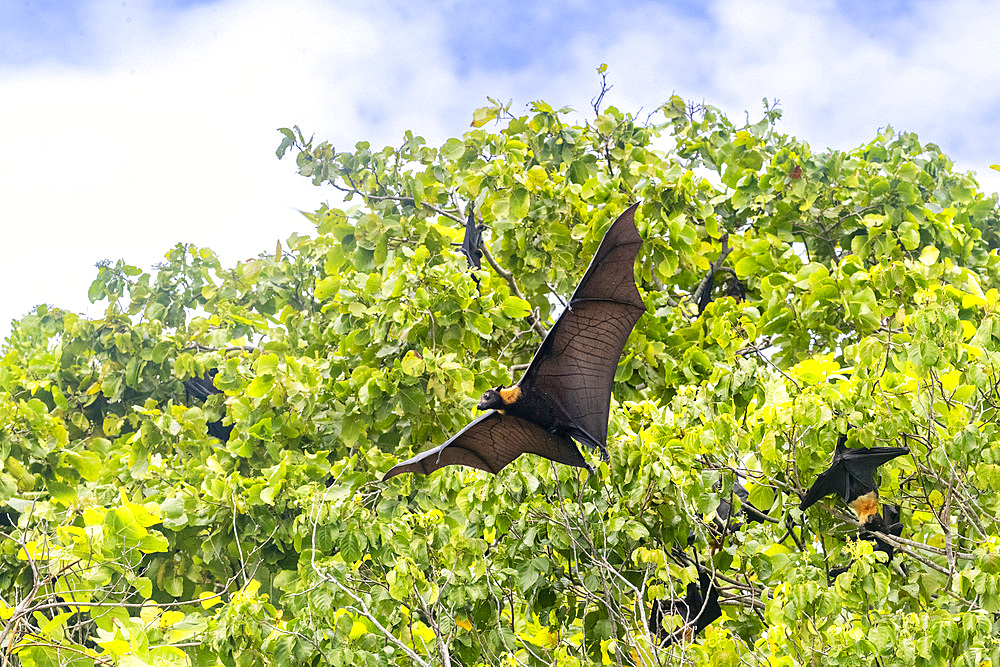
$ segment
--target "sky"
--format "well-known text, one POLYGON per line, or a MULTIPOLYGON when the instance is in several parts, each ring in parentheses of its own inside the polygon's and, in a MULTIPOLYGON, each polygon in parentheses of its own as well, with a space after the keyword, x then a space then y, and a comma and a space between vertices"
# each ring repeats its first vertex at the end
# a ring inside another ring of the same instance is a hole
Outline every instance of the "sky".
POLYGON ((10 332, 10 323, 43 302, 98 318, 103 309, 86 301, 97 261, 122 259, 149 271, 178 241, 213 248, 227 265, 274 250, 277 241, 315 230, 301 213, 340 198, 296 174, 293 158, 277 159, 278 128, 295 125, 342 150, 366 140, 374 147, 398 143, 407 129, 435 144, 467 131, 474 110, 493 98, 513 101, 512 112, 525 112, 533 99, 573 108, 582 122, 599 87, 598 66, 607 62, 610 90, 603 104, 645 116, 674 94, 721 108, 734 120, 761 117, 763 98, 779 101, 784 114, 779 129, 821 148, 849 149, 868 142, 887 124, 936 144, 990 193, 1000 190, 1000 175, 988 167, 1000 161, 1000 5, 992 0, 766 1, 729 0, 624 2, 517 0, 510 2, 285 0, 0 0, 0 232, 4 250, 0 268, 0 340, 10 332))

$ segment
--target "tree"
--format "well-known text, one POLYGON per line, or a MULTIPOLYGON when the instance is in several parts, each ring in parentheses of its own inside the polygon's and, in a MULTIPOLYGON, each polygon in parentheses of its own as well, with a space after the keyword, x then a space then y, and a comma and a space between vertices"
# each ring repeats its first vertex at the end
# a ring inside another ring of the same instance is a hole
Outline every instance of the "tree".
POLYGON ((316 236, 293 236, 274 253, 226 269, 210 250, 178 245, 151 275, 121 262, 101 266, 90 297, 109 301, 104 318, 93 320, 45 306, 17 323, 0 364, 0 497, 11 518, 0 543, 0 645, 24 665, 87 664, 571 665, 576 664, 978 664, 1000 661, 996 613, 1000 607, 1000 446, 996 445, 1000 348, 998 304, 998 207, 935 146, 888 128, 857 150, 818 152, 775 128, 781 113, 768 104, 760 121, 737 126, 712 107, 691 107, 675 96, 644 121, 610 107, 581 125, 541 101, 520 117, 499 103, 478 111, 469 132, 433 148, 409 132, 397 147, 340 150, 285 128, 278 156, 292 152, 301 174, 344 195, 344 205, 316 210, 316 236), (618 367, 609 438, 612 459, 593 474, 526 455, 496 476, 460 468, 378 482, 392 464, 442 441, 470 420, 479 393, 517 377, 616 215, 636 199, 643 244, 635 274, 649 312, 639 321, 618 367), (826 466, 841 433, 852 446, 908 444, 912 453, 881 468, 882 501, 901 505, 903 529, 889 564, 862 538, 852 513, 832 497, 801 513, 798 498, 826 466), (693 642, 661 648, 645 629, 654 599, 682 598, 699 565, 713 572, 725 614, 693 642), (749 489, 749 501, 774 519, 715 534, 712 520, 721 500, 737 503, 736 483, 749 489), (483 268, 470 270, 457 248, 470 207, 485 225, 483 268), (214 367, 220 395, 199 404, 186 396, 181 382, 214 367), (222 418, 235 427, 227 443, 208 436, 205 423, 222 418), (713 285, 715 298, 699 316, 697 305, 713 285), (738 279, 746 298, 723 295, 738 279))

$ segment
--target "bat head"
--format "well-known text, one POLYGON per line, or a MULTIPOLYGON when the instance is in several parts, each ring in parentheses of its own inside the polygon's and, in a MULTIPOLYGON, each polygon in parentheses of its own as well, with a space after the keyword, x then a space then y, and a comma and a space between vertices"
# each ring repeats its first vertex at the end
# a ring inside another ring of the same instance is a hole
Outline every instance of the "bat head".
POLYGON ((479 410, 498 409, 502 410, 507 406, 500 394, 501 386, 494 389, 490 389, 483 393, 477 406, 479 410))

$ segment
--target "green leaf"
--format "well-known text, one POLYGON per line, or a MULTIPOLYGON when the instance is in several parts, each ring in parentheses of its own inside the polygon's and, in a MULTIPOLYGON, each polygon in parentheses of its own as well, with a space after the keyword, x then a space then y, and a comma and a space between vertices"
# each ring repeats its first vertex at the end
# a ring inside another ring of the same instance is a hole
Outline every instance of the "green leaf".
POLYGON ((253 398, 260 398, 266 395, 272 389, 274 382, 274 377, 271 375, 257 375, 247 388, 247 395, 253 398))
POLYGON ((337 278, 333 276, 329 276, 317 282, 314 292, 314 297, 320 301, 326 301, 336 292, 339 286, 339 282, 337 278))
POLYGON ((454 161, 459 159, 464 155, 465 149, 464 141, 455 138, 451 138, 444 143, 441 149, 441 154, 445 159, 454 161))
POLYGON ((411 349, 404 356, 401 365, 404 373, 411 376, 421 375, 424 370, 424 362, 420 355, 411 349))
POLYGON ((528 216, 529 208, 529 193, 524 187, 517 187, 512 191, 510 199, 510 216, 516 219, 522 219, 528 216))
POLYGON ((522 319, 530 315, 531 309, 530 305, 524 300, 512 295, 505 298, 501 306, 503 313, 508 317, 512 319, 522 319))

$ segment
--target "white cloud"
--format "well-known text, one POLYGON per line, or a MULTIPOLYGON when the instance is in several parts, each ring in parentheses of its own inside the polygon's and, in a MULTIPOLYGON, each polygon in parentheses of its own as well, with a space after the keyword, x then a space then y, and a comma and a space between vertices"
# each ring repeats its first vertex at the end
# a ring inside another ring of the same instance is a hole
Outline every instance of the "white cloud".
MULTIPOLYGON (((230 263, 270 249, 293 231, 310 231, 311 225, 294 209, 311 210, 334 193, 316 188, 295 173, 293 160, 277 161, 278 127, 297 124, 323 138, 352 145, 359 139, 397 143, 404 128, 440 134, 455 106, 446 54, 435 52, 435 21, 403 24, 403 16, 336 9, 317 2, 297 5, 230 2, 169 16, 117 4, 95 4, 87 26, 102 47, 90 67, 48 64, 0 73, 0 96, 5 127, 16 129, 0 137, 0 219, 13 260, 0 263, 2 284, 20 286, 4 295, 1 328, 40 301, 85 311, 86 293, 97 260, 122 258, 147 269, 178 241, 213 247, 230 263)), ((462 101, 463 113, 469 118, 472 106, 462 101)))
POLYGON ((334 3, 318 0, 272 3, 229 0, 170 12, 135 3, 93 2, 80 11, 90 50, 81 64, 44 63, 0 69, 0 110, 6 131, 0 137, 0 222, 9 256, 0 266, 0 280, 8 286, 0 310, 0 335, 8 320, 45 301, 84 312, 94 261, 122 258, 147 269, 178 241, 211 246, 229 263, 272 249, 276 240, 312 228, 294 209, 310 210, 336 193, 316 188, 295 174, 292 160, 276 160, 277 127, 295 124, 344 150, 365 139, 375 146, 398 143, 407 128, 435 143, 466 131, 472 112, 488 95, 515 100, 515 112, 534 99, 574 106, 583 118, 599 86, 595 68, 606 61, 613 89, 605 101, 627 111, 652 110, 672 93, 718 106, 738 121, 746 110, 759 118, 762 98, 780 98, 785 114, 781 129, 822 147, 850 148, 869 140, 887 123, 938 144, 964 168, 974 168, 990 191, 1000 189, 1000 175, 987 167, 1000 159, 1000 64, 992 37, 1000 31, 1000 14, 989 2, 959 1, 913 4, 906 14, 860 19, 844 16, 840 4, 725 0, 688 7, 651 3, 608 11, 607 6, 576 1, 560 7, 580 20, 564 22, 552 7, 501 14, 509 25, 479 17, 471 33, 468 5, 460 3, 334 3))

